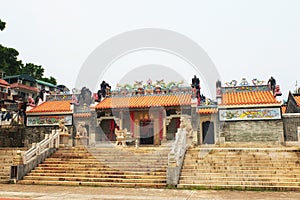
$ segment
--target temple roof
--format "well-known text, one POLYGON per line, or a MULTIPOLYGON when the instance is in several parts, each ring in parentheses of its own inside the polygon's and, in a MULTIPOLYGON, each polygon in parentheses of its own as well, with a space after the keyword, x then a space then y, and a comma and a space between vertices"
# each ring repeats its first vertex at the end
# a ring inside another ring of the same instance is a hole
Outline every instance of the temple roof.
POLYGON ((222 100, 220 104, 221 105, 227 106, 238 105, 244 105, 263 104, 276 104, 280 103, 280 102, 276 100, 271 91, 245 91, 241 92, 235 92, 223 93, 222 96, 222 100))
POLYGON ((296 96, 294 95, 295 100, 297 104, 297 106, 300 106, 300 96, 296 96))
POLYGON ((98 109, 123 108, 143 108, 164 106, 165 107, 170 106, 174 106, 191 105, 191 94, 172 94, 164 95, 166 94, 162 95, 145 95, 139 96, 125 97, 113 97, 107 98, 100 102, 95 108, 98 109))
POLYGON ((30 113, 59 113, 72 112, 70 105, 71 101, 47 101, 28 111, 27 110, 28 115, 30 113))

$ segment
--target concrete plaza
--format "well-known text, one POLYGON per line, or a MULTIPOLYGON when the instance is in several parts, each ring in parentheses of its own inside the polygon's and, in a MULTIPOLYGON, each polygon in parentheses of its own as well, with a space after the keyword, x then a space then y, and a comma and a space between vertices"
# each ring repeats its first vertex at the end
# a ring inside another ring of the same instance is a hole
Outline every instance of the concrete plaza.
POLYGON ((96 187, 78 187, 56 186, 26 185, 4 184, 0 184, 0 200, 11 200, 32 199, 36 200, 67 199, 77 200, 78 199, 92 199, 94 200, 99 199, 116 200, 120 199, 125 200, 147 200, 158 199, 167 200, 171 199, 178 200, 221 199, 259 199, 263 200, 274 199, 300 199, 300 192, 268 192, 246 191, 212 190, 190 190, 168 189, 158 189, 136 188, 118 188, 96 187))

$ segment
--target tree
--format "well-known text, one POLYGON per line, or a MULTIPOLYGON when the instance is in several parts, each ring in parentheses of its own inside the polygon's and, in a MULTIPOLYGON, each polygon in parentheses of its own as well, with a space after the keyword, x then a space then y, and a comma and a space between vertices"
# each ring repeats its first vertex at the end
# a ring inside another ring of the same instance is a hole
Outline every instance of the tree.
POLYGON ((2 32, 5 28, 6 22, 3 22, 0 18, 0 29, 2 32))
POLYGON ((27 74, 35 78, 36 79, 40 80, 44 75, 44 68, 42 66, 33 64, 34 63, 26 63, 26 65, 22 67, 21 68, 21 74, 27 74))
POLYGON ((15 75, 19 74, 22 66, 22 61, 18 60, 17 57, 19 54, 20 53, 16 50, 12 48, 5 47, 0 44, 0 70, 6 74, 7 76, 11 75, 15 75))
POLYGON ((46 82, 51 83, 55 85, 57 85, 57 81, 54 77, 50 76, 50 78, 48 78, 44 77, 39 80, 41 80, 46 82))
MULTIPOLYGON (((55 85, 57 84, 57 82, 55 78, 51 76, 50 77, 50 78, 43 77, 44 75, 44 68, 40 65, 36 65, 32 63, 26 63, 24 67, 21 60, 18 60, 17 55, 18 57, 19 53, 17 50, 3 46, 0 43, 0 72, 5 73, 6 76, 16 75, 23 74, 27 74, 35 78, 36 79, 51 83, 55 85)), ((0 19, 0 29, 2 32, 5 28, 6 23, 4 22, 0 19)))

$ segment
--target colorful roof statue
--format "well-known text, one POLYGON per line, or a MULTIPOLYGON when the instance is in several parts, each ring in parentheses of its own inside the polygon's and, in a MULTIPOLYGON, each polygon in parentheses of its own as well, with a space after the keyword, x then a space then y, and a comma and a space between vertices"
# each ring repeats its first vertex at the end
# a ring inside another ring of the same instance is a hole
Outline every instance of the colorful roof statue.
POLYGON ((272 91, 269 85, 265 85, 263 81, 258 81, 257 79, 253 79, 252 81, 253 85, 250 85, 248 81, 247 81, 244 77, 238 87, 237 85, 237 81, 234 80, 230 82, 225 83, 226 87, 222 87, 218 90, 217 88, 217 97, 220 97, 219 104, 219 106, 232 106, 232 107, 236 106, 265 105, 276 105, 280 104, 280 102, 276 100, 276 96, 274 96, 272 91))
POLYGON ((166 83, 162 80, 159 80, 153 83, 150 78, 144 85, 142 81, 135 81, 134 85, 126 84, 117 84, 117 90, 111 91, 111 95, 100 102, 95 108, 98 109, 125 108, 143 108, 165 106, 170 106, 191 105, 191 88, 182 86, 183 81, 166 83))

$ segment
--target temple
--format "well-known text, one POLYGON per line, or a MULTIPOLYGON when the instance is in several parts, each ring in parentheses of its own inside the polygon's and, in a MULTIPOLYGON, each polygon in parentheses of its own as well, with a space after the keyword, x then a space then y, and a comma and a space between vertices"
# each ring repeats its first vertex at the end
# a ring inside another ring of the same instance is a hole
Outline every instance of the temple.
MULTIPOLYGON (((223 85, 218 80, 216 86, 216 99, 213 100, 200 93, 200 86, 195 86, 195 76, 190 86, 183 85, 183 81, 166 83, 162 80, 153 82, 149 79, 145 84, 137 81, 132 85, 126 84, 122 85, 118 84, 115 90, 111 90, 110 85, 107 89, 106 95, 99 98, 87 88, 80 90, 74 90, 72 94, 47 95, 44 103, 28 111, 26 123, 29 129, 38 127, 45 132, 57 126, 60 119, 64 119, 74 141, 79 130, 86 129, 84 144, 95 145, 107 142, 115 143, 117 139, 116 131, 123 131, 127 146, 136 144, 143 145, 158 145, 175 139, 177 130, 180 126, 180 118, 184 116, 192 128, 189 137, 194 145, 209 144, 220 144, 236 142, 261 142, 265 141, 283 143, 285 136, 290 134, 283 130, 282 109, 282 103, 275 98, 281 95, 278 85, 274 92, 269 85, 254 78, 250 84, 246 79, 242 79, 239 85, 234 81, 228 82, 223 85)), ((296 96, 290 95, 286 112, 297 111, 298 107, 293 103, 296 96)))
MULTIPOLYGON (((25 121, 26 126, 22 131, 22 136, 15 139, 6 133, 1 135, 11 139, 3 139, 0 145, 26 147, 23 152, 18 151, 14 157, 13 164, 10 168, 10 180, 22 184, 72 185, 77 186, 153 187, 160 188, 169 185, 179 188, 192 188, 196 187, 211 188, 227 188, 293 190, 299 190, 299 178, 288 178, 298 176, 299 165, 300 123, 300 100, 299 90, 289 94, 287 101, 282 103, 278 98, 281 94, 280 88, 272 76, 267 82, 254 79, 249 82, 243 77, 240 82, 234 80, 223 83, 216 79, 216 98, 212 99, 205 94, 198 77, 194 76, 189 85, 182 81, 166 83, 162 80, 136 81, 132 84, 118 84, 115 89, 103 80, 98 91, 94 93, 87 88, 75 89, 70 94, 63 86, 60 93, 48 93, 43 91, 52 85, 45 84, 39 91, 37 104, 28 102, 25 107, 26 112, 21 119, 25 121)), ((20 110, 9 104, 14 102, 4 101, 2 105, 3 111, 2 118, 6 120, 5 108, 20 110)), ((2 80, 1 85, 4 93, 10 84, 2 80)))

